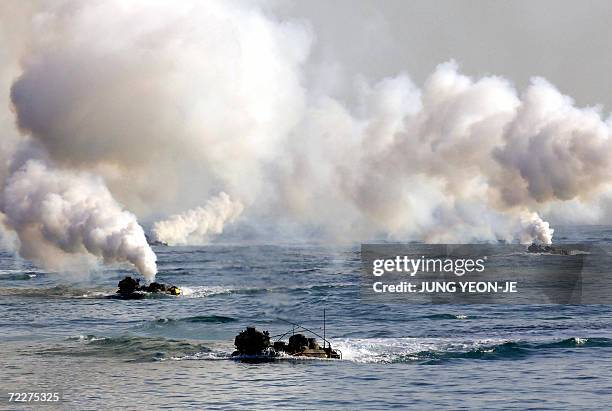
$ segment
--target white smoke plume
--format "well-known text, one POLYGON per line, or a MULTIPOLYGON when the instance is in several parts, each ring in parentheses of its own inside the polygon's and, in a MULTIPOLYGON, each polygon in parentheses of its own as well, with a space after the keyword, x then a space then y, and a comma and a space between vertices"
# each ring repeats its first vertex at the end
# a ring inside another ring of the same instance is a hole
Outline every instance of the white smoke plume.
POLYGON ((221 192, 216 196, 208 200, 205 206, 189 210, 181 214, 172 215, 168 219, 161 221, 155 223, 153 229, 154 238, 159 241, 165 242, 171 245, 198 244, 203 244, 207 243, 211 236, 221 234, 226 224, 234 222, 242 212, 244 208, 240 202, 232 200, 228 194, 221 192))
MULTIPOLYGON (((534 78, 525 91, 519 91, 506 79, 494 76, 474 78, 461 74, 455 62, 441 64, 420 87, 405 72, 372 84, 360 79, 347 97, 325 87, 334 79, 308 77, 309 53, 316 36, 306 22, 277 19, 269 8, 263 12, 257 2, 207 1, 156 2, 140 1, 69 1, 31 3, 24 13, 0 13, 5 30, 23 34, 11 40, 12 66, 21 69, 13 78, 10 96, 18 128, 40 145, 52 164, 67 173, 85 172, 102 176, 111 195, 146 223, 162 219, 153 228, 157 238, 174 244, 201 243, 212 239, 245 208, 236 224, 264 236, 290 230, 292 236, 315 235, 317 239, 360 241, 378 237, 443 242, 498 240, 551 243, 553 229, 543 220, 566 207, 578 220, 583 209, 592 223, 608 221, 612 170, 611 121, 597 108, 581 108, 544 79, 534 78), (201 207, 198 201, 213 190, 231 193, 201 207)), ((21 7, 15 1, 1 7, 21 7)), ((1 156, 11 159, 10 149, 1 156)))
POLYGON ((521 243, 526 243, 547 244, 547 245, 551 244, 554 231, 546 221, 542 220, 540 216, 536 213, 527 213, 526 215, 522 216, 520 229, 517 235, 521 243))
POLYGON ((0 198, 0 208, 5 215, 4 223, 16 232, 19 238, 21 255, 51 269, 63 269, 74 260, 75 256, 89 255, 101 258, 106 264, 128 262, 134 265, 145 278, 150 281, 154 279, 156 274, 156 257, 146 241, 144 233, 133 214, 121 209, 100 179, 85 173, 75 173, 52 169, 39 160, 28 160, 24 165, 16 170, 7 180, 0 198))
POLYGON ((305 102, 305 94, 301 84, 301 65, 307 57, 311 37, 303 24, 275 21, 259 10, 256 4, 228 1, 130 1, 111 0, 107 1, 61 1, 57 3, 36 3, 35 13, 27 23, 34 31, 20 57, 24 69, 12 86, 11 96, 17 115, 17 124, 43 145, 55 163, 65 167, 88 169, 103 175, 112 193, 142 218, 174 213, 197 206, 204 193, 225 190, 233 193, 232 185, 236 185, 247 202, 253 201, 265 188, 264 162, 274 161, 284 140, 301 115, 305 102))

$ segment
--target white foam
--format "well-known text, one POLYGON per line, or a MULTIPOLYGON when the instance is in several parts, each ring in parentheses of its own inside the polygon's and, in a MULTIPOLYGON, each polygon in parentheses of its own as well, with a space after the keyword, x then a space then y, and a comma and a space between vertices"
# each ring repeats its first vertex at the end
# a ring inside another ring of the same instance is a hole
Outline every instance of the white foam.
POLYGON ((444 352, 453 351, 464 352, 476 349, 483 346, 493 345, 505 342, 507 340, 501 340, 485 339, 473 341, 458 341, 454 339, 441 339, 432 338, 428 339, 416 338, 388 338, 354 339, 349 338, 345 339, 331 339, 332 347, 341 351, 343 359, 363 363, 385 363, 392 362, 398 359, 409 359, 418 360, 417 354, 423 352, 444 352))
POLYGON ((82 335, 82 334, 77 337, 78 341, 91 342, 97 341, 104 340, 107 338, 105 337, 97 337, 90 335, 82 335))
MULTIPOLYGON (((168 358, 168 360, 178 361, 189 360, 225 360, 229 358, 229 354, 220 352, 198 352, 196 353, 183 355, 181 356, 173 356, 168 358)), ((163 358, 159 360, 162 361, 167 359, 163 358)))
POLYGON ((215 295, 224 294, 228 294, 234 291, 234 288, 229 287, 217 286, 207 286, 185 287, 181 287, 183 297, 192 298, 200 298, 207 297, 215 295))

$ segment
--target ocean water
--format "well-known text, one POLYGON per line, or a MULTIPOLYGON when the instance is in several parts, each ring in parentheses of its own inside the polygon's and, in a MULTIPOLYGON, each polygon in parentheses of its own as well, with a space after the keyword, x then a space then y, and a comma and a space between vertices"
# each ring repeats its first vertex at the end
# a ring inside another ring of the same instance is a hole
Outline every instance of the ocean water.
MULTIPOLYGON (((33 409, 43 406, 7 403, 7 391, 61 392, 63 402, 42 409, 258 409, 550 409, 605 409, 612 400, 612 308, 604 305, 401 305, 365 304, 359 297, 360 246, 300 245, 214 245, 203 247, 156 247, 159 263, 158 281, 176 284, 185 291, 184 297, 161 297, 127 301, 107 298, 115 292, 116 283, 131 271, 124 269, 106 269, 84 279, 47 273, 7 253, 0 254, 0 391, 3 396, 0 409, 33 409), (324 308, 327 315, 327 337, 343 354, 343 360, 303 360, 287 359, 255 364, 230 359, 234 335, 250 324, 276 335, 291 329, 286 319, 319 331, 324 308)), ((554 236, 558 242, 612 244, 612 227, 560 227, 554 236)))

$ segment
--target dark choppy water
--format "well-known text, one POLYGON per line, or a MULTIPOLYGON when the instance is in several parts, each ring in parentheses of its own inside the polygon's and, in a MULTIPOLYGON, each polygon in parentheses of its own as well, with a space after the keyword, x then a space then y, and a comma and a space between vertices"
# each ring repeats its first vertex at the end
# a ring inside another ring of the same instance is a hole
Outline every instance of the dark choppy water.
MULTIPOLYGON (((63 391, 65 409, 233 408, 262 409, 278 408, 321 409, 387 408, 514 409, 607 408, 612 396, 612 308, 608 306, 431 306, 362 304, 359 299, 359 247, 289 246, 213 246, 198 248, 157 248, 160 272, 157 280, 181 285, 188 295, 132 301, 106 299, 127 271, 100 272, 85 283, 45 273, 6 254, 0 255, 0 387, 1 391, 63 391), (327 311, 327 332, 335 346, 344 352, 344 361, 312 360, 248 364, 229 360, 234 335, 249 323, 278 334, 289 328, 280 318, 295 320, 312 329, 320 327, 323 306, 327 311)), ((576 227, 558 230, 555 238, 563 242, 612 242, 612 227, 576 227)))

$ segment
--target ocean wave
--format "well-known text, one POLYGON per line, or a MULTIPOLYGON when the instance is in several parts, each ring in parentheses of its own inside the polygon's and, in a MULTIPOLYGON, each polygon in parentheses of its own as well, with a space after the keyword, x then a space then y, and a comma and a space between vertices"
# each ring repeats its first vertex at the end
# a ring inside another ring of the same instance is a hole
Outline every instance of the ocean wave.
MULTIPOLYGON (((91 357, 118 358, 130 362, 141 362, 160 361, 188 356, 199 355, 204 356, 214 352, 209 347, 201 343, 192 341, 171 339, 156 337, 130 336, 132 335, 108 337, 92 335, 79 335, 65 339, 66 343, 41 351, 40 354, 47 355, 59 355, 83 357, 91 357)), ((221 355, 225 355, 222 351, 221 355)))
POLYGON ((457 319, 461 320, 469 318, 467 317, 469 316, 462 314, 456 314, 443 313, 439 314, 434 314, 423 316, 422 318, 426 319, 437 320, 453 320, 457 319))
POLYGON ((180 267, 176 267, 174 268, 160 268, 159 273, 158 271, 158 276, 163 275, 170 275, 174 276, 181 275, 192 275, 191 271, 187 268, 180 267))
POLYGON ((158 324, 164 324, 187 323, 225 323, 239 321, 235 318, 226 316, 214 315, 209 315, 207 316, 198 316, 186 317, 177 319, 169 318, 159 318, 152 322, 158 324))
POLYGON ((0 273, 0 280, 5 281, 24 281, 31 280, 39 276, 39 273, 29 272, 8 272, 6 273, 0 273))
POLYGON ((68 285, 56 285, 58 286, 43 288, 44 287, 32 288, 0 288, 0 296, 12 296, 36 298, 81 298, 102 297, 113 294, 113 293, 105 289, 96 288, 90 289, 81 288, 68 285))

